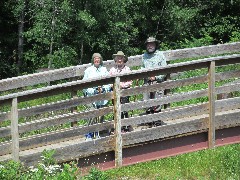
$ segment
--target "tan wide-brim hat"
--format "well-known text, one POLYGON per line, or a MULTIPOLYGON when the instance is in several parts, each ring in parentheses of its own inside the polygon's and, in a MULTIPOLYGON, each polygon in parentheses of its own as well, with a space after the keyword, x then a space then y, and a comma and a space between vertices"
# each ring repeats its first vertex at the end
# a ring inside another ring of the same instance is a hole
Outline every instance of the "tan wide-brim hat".
POLYGON ((113 54, 112 56, 114 60, 116 56, 123 56, 124 58, 124 60, 125 64, 128 60, 127 56, 121 51, 118 51, 117 54, 113 54))
POLYGON ((160 43, 160 41, 153 37, 149 37, 145 42, 144 44, 146 45, 148 43, 153 42, 157 43, 156 44, 157 47, 160 43))

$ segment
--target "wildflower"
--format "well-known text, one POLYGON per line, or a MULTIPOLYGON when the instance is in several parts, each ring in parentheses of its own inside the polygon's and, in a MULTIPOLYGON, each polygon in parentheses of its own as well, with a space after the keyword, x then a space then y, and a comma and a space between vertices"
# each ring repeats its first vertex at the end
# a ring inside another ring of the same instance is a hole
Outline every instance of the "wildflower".
POLYGON ((38 169, 33 167, 34 166, 30 166, 29 168, 31 173, 32 172, 35 173, 33 172, 38 172, 38 169))

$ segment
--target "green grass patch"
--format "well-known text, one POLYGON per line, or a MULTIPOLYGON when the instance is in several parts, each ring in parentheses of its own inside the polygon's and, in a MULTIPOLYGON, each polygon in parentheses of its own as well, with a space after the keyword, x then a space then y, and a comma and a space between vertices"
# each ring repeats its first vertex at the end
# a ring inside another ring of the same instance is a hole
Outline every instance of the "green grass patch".
POLYGON ((197 152, 185 154, 144 163, 140 163, 135 165, 109 170, 104 173, 110 177, 110 179, 152 179, 156 180, 171 179, 203 179, 201 180, 210 179, 222 180, 229 179, 240 179, 240 144, 234 144, 226 146, 219 147, 212 149, 202 150, 197 152))

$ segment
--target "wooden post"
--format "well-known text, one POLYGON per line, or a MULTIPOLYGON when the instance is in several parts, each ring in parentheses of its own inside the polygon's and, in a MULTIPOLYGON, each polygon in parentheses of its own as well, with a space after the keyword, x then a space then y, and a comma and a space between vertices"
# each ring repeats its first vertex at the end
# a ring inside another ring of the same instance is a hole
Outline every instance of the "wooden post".
POLYGON ((120 77, 116 77, 115 79, 114 88, 114 93, 113 91, 114 97, 114 117, 115 135, 115 167, 121 167, 122 165, 122 144, 121 127, 121 111, 120 94, 120 77))
MULTIPOLYGON (((77 90, 71 90, 71 98, 74 98, 72 99, 77 98, 77 90)), ((71 109, 71 113, 77 112, 77 105, 76 107, 72 107, 71 109)), ((77 121, 73 121, 75 122, 71 122, 71 127, 76 127, 77 125, 77 121)), ((78 79, 78 77, 73 77, 69 79, 72 81, 77 81, 78 79)))
POLYGON ((13 98, 12 100, 11 115, 11 128, 12 144, 12 156, 13 160, 18 161, 19 161, 19 138, 18 121, 18 107, 17 98, 13 98))
POLYGON ((208 147, 210 148, 214 148, 215 144, 215 61, 211 61, 208 71, 208 86, 209 92, 208 90, 209 98, 209 121, 208 138, 208 147))
MULTIPOLYGON (((77 91, 73 90, 71 92, 71 97, 74 98, 72 99, 77 98, 77 91)), ((76 127, 77 125, 77 121, 73 121, 75 122, 71 122, 71 127, 76 127)), ((77 105, 76 107, 72 107, 71 110, 72 113, 77 112, 77 105)))
MULTIPOLYGON (((164 95, 169 95, 170 93, 170 89, 165 89, 164 91, 164 95)), ((167 74, 164 80, 167 81, 171 79, 170 76, 170 74, 167 74)), ((164 104, 164 109, 170 108, 170 103, 166 104, 164 104)))

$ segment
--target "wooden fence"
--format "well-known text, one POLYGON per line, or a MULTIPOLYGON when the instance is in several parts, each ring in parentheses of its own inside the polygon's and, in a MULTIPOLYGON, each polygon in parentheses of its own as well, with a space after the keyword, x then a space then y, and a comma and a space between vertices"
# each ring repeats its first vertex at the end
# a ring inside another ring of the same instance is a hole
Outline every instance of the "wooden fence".
MULTIPOLYGON (((239 94, 240 84, 239 80, 240 74, 240 54, 229 55, 206 58, 179 63, 171 64, 167 66, 150 70, 137 70, 127 74, 93 79, 89 81, 78 80, 55 85, 12 93, 0 96, 0 106, 1 110, 0 117, 0 137, 2 141, 0 145, 0 162, 12 159, 23 162, 27 165, 33 165, 41 160, 41 153, 45 150, 55 149, 54 157, 59 163, 79 159, 81 165, 87 167, 94 165, 101 167, 117 167, 135 163, 140 160, 129 162, 123 151, 142 144, 148 144, 156 140, 167 141, 167 139, 176 139, 180 137, 207 132, 207 142, 210 149, 220 144, 216 142, 216 131, 220 129, 240 128, 240 99, 239 94), (176 73, 183 73, 174 79, 148 86, 136 86, 122 91, 119 87, 120 81, 134 80, 161 74, 173 74, 176 73), (139 96, 146 92, 168 89, 172 92, 160 99, 153 99, 146 101, 132 101, 126 104, 120 104, 120 96, 139 96), (80 96, 82 89, 105 84, 114 84, 113 92, 87 97, 80 96), (108 135, 92 141, 85 141, 84 135, 89 132, 106 130, 115 128, 114 135, 108 135), (172 103, 172 108, 165 109, 160 113, 145 115, 140 115, 144 108, 156 105, 172 103), (91 110, 87 109, 87 105, 100 100, 110 100, 114 99, 114 106, 110 103, 108 107, 91 110), (90 164, 86 157, 105 153, 114 152, 113 159, 105 157, 102 163, 95 161, 90 164), (92 118, 103 115, 108 118, 105 122, 87 126, 87 122, 92 118), (163 122, 162 126, 147 128, 140 125, 159 120, 163 122), (216 95, 222 93, 234 93, 232 98, 216 100, 216 95), (132 117, 121 120, 121 111, 135 111, 132 117), (133 125, 134 131, 122 134, 121 126, 133 125), (189 77, 183 74, 194 70, 200 73, 189 77), (199 86, 204 87, 200 90, 185 87, 199 86), (179 93, 174 93, 176 88, 185 89, 179 93), (196 98, 200 103, 194 104, 190 101, 196 98), (73 127, 69 126, 73 122, 79 122, 73 127), (54 100, 49 102, 46 97, 50 97, 54 100), (181 102, 187 102, 188 105, 181 105, 181 102), (44 102, 35 106, 36 102, 44 102), (231 68, 225 68, 228 64, 231 68)), ((79 76, 88 65, 78 66, 18 77, 0 81, 0 90, 4 91, 47 82, 79 76)), ((169 60, 234 52, 240 52, 240 43, 229 44, 170 51, 165 52, 169 60)), ((129 66, 139 66, 141 56, 136 56, 129 60, 129 66)), ((232 142, 225 143, 240 143, 240 130, 232 142)), ((113 62, 105 62, 110 66, 113 62)))

